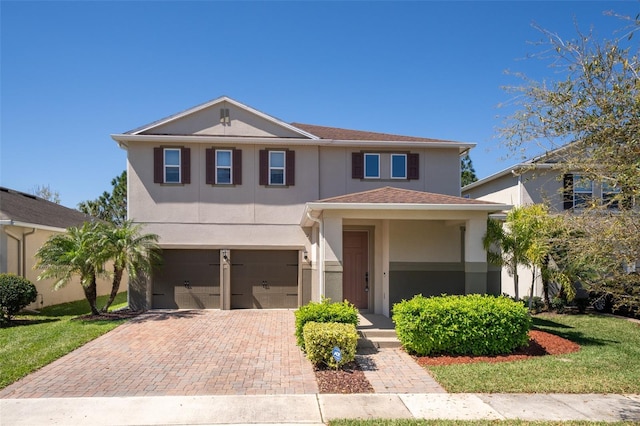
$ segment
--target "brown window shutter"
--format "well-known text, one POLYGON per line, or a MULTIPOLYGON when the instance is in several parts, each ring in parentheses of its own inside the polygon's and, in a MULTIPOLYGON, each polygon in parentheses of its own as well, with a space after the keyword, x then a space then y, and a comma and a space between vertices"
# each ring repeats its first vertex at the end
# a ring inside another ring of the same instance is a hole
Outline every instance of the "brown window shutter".
POLYGON ((207 148, 206 151, 206 184, 215 184, 215 150, 212 148, 207 148))
POLYGON ((353 152, 352 155, 352 179, 364 179, 364 154, 359 152, 353 152))
POLYGON ((181 180, 183 184, 190 184, 191 182, 190 178, 191 174, 190 150, 190 148, 186 148, 182 147, 181 150, 181 159, 182 163, 181 165, 182 173, 181 180))
POLYGON ((419 153, 408 153, 407 156, 407 179, 411 180, 415 180, 419 179, 419 153))
POLYGON ((295 151, 286 151, 286 165, 285 163, 286 168, 285 172, 286 174, 285 179, 286 177, 285 184, 288 186, 295 186, 295 151))
POLYGON ((563 204, 564 210, 568 210, 573 208, 573 183, 574 185, 573 178, 573 174, 565 174, 563 177, 563 204))
POLYGON ((164 175, 163 171, 164 167, 163 148, 159 147, 154 147, 154 183, 164 183, 164 175))
POLYGON ((238 149, 234 149, 232 154, 233 158, 233 184, 238 185, 242 185, 242 150, 238 149))
POLYGON ((268 185, 269 180, 268 179, 269 170, 268 169, 268 150, 259 150, 259 185, 268 185))

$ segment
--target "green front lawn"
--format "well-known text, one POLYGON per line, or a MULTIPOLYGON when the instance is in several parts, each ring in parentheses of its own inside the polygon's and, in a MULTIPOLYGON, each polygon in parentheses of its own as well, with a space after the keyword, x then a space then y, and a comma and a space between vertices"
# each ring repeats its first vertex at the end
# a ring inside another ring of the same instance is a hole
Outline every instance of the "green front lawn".
MULTIPOLYGON (((74 320, 77 316, 91 313, 87 300, 78 301, 42 308, 39 314, 27 315, 19 315, 14 318, 13 324, 5 328, 0 328, 0 389, 59 358, 75 349, 109 331, 121 324, 123 320, 88 321, 74 320)), ((127 292, 119 293, 111 309, 117 309, 127 306, 127 292)), ((98 297, 98 306, 102 306, 106 302, 107 296, 98 297)))
POLYGON ((435 378, 448 392, 497 393, 640 393, 640 325, 623 319, 596 315, 564 315, 542 314, 533 318, 534 328, 555 334, 573 341, 581 345, 580 352, 563 355, 536 357, 528 360, 490 364, 483 363, 428 367, 435 378))

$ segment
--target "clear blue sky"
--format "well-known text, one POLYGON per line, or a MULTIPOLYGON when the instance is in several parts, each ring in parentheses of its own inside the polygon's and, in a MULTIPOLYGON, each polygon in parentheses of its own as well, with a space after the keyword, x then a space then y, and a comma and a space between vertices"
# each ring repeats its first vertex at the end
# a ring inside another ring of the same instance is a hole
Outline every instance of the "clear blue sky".
POLYGON ((165 1, 61 2, 1 1, 1 96, 0 185, 30 193, 36 185, 48 185, 61 194, 62 204, 74 208, 79 201, 97 198, 126 166, 126 154, 109 137, 224 95, 288 122, 296 122, 478 143, 471 156, 479 178, 506 168, 518 159, 500 160, 506 155, 495 135, 502 116, 510 112, 496 107, 510 97, 500 87, 518 82, 504 70, 521 71, 537 79, 554 79, 554 71, 537 59, 522 59, 539 50, 530 43, 541 39, 532 22, 566 37, 575 37, 574 19, 584 32, 592 26, 600 38, 610 38, 623 23, 602 13, 607 10, 635 16, 640 10, 640 1, 505 2, 261 2, 165 1))

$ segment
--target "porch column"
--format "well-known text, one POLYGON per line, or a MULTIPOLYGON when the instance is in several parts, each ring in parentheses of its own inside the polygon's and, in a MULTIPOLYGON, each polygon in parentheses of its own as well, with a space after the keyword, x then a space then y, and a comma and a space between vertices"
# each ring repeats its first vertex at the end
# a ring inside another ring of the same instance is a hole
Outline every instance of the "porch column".
MULTIPOLYGON (((230 279, 231 267, 231 263, 224 259, 224 255, 223 250, 220 250, 219 258, 220 266, 220 309, 225 310, 231 310, 231 284, 230 279)), ((230 250, 225 250, 229 253, 228 255, 229 257, 233 255, 230 250)))
POLYGON ((482 241, 486 232, 486 224, 487 218, 486 213, 470 219, 466 220, 464 259, 465 281, 465 294, 487 294, 487 265, 486 252, 484 249, 482 241))
POLYGON ((332 217, 325 214, 323 219, 324 221, 324 235, 320 237, 324 239, 324 292, 321 296, 325 296, 335 302, 341 302, 343 298, 342 284, 343 280, 342 253, 342 217, 332 217))

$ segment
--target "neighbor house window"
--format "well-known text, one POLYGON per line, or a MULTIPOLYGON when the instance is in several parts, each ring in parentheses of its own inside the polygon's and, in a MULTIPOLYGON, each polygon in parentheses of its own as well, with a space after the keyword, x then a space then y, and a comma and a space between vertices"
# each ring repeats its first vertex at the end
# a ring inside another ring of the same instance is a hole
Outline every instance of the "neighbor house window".
POLYGON ((614 185, 612 185, 606 182, 603 182, 601 188, 602 186, 602 201, 603 205, 610 209, 617 209, 619 206, 619 202, 616 198, 620 192, 620 188, 614 185))
POLYGON ((154 183, 183 184, 190 184, 190 148, 180 147, 154 147, 154 183))
POLYGON ((364 179, 374 179, 380 178, 380 154, 364 153, 364 179))
POLYGON ((232 175, 232 150, 215 150, 215 171, 216 169, 215 182, 217 184, 230 184, 233 182, 232 175))
POLYGON ((259 156, 259 184, 266 186, 282 186, 286 187, 295 185, 295 151, 286 149, 274 150, 265 149, 260 151, 259 156))
POLYGON ((589 206, 593 199, 593 182, 589 179, 583 176, 576 174, 573 179, 573 191, 574 199, 573 208, 584 208, 589 206))
POLYGON ((407 179, 407 154, 391 154, 391 179, 407 179))

